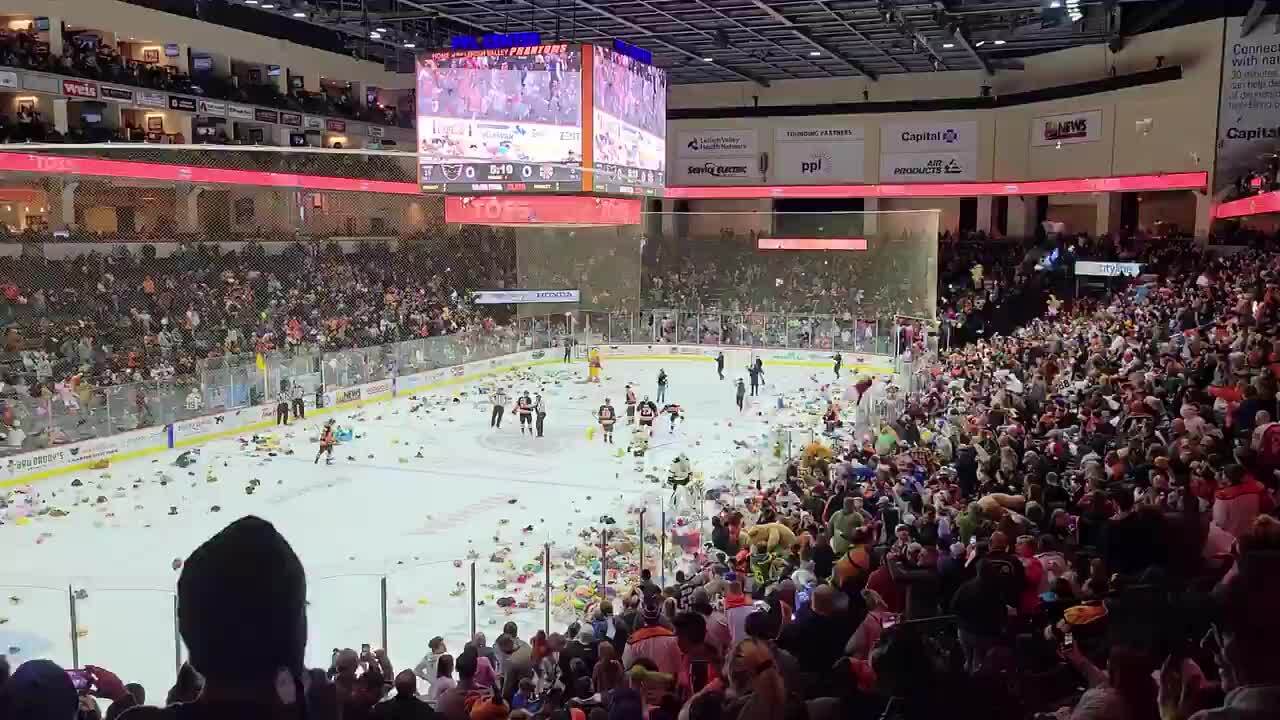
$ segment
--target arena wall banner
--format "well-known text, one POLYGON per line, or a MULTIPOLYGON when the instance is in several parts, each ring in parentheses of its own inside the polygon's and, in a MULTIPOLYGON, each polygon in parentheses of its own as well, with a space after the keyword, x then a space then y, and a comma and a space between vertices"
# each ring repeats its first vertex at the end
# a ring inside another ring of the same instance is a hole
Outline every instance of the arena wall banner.
POLYGON ((23 453, 6 458, 0 472, 0 488, 22 485, 50 477, 87 469, 104 461, 111 462, 141 457, 166 450, 168 445, 165 427, 154 427, 86 441, 23 453))
POLYGON ((1218 123, 1217 156, 1213 189, 1216 193, 1234 184, 1239 178, 1252 171, 1261 169, 1259 155, 1274 150, 1280 139, 1280 103, 1277 99, 1276 88, 1280 83, 1280 41, 1270 29, 1276 27, 1277 15, 1262 17, 1255 32, 1242 38, 1243 17, 1226 17, 1218 123))
POLYGON ((974 121, 962 121, 951 123, 884 124, 881 128, 881 154, 916 153, 934 153, 964 150, 976 150, 978 146, 978 123, 974 121))
POLYGON ((881 155, 880 183, 926 183, 976 180, 978 156, 977 152, 928 152, 924 153, 894 153, 881 155))
POLYGON ((1059 145, 1098 142, 1102 137, 1102 110, 1089 110, 1075 113, 1038 117, 1033 120, 1031 130, 1031 146, 1036 147, 1055 147, 1059 145))
POLYGON ((685 131, 676 135, 676 156, 680 158, 721 158, 747 156, 755 156, 758 152, 758 142, 757 131, 753 129, 711 129, 707 130, 685 131))
POLYGON ((864 130, 860 127, 823 126, 819 127, 783 127, 775 129, 773 175, 775 181, 787 184, 822 184, 836 182, 862 182, 865 176, 864 130))
POLYGON ((1076 261, 1073 272, 1078 276, 1119 277, 1137 277, 1142 274, 1142 263, 1116 262, 1082 261, 1076 261))
POLYGON ((473 292, 472 301, 477 305, 488 305, 540 303, 576 303, 580 301, 580 291, 576 289, 552 290, 516 290, 481 290, 473 292))

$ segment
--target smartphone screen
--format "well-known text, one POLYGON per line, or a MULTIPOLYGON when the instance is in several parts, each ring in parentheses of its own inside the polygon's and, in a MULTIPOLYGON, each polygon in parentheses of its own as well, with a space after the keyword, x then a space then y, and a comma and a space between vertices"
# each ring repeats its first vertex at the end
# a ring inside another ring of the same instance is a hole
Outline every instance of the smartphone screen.
POLYGON ((1074 647, 1074 639, 1072 633, 1068 632, 1069 633, 1064 633, 1062 641, 1062 648, 1067 649, 1074 647))
POLYGON ((66 672, 77 692, 81 692, 89 690, 91 683, 91 678, 88 672, 84 670, 73 670, 66 670, 66 672))

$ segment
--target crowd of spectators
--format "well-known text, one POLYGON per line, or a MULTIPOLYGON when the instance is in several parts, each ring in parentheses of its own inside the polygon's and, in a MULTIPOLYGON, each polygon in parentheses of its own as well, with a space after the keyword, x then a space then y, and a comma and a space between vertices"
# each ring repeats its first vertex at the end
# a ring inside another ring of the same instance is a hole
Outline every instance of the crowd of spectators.
MULTIPOLYGON (((469 290, 502 285, 511 268, 496 261, 466 263, 461 255, 421 247, 392 253, 385 244, 371 245, 345 255, 336 245, 310 251, 298 243, 280 255, 267 256, 259 244, 238 252, 223 252, 215 245, 199 245, 160 259, 152 253, 93 255, 56 261, 29 255, 0 259, 0 319, 6 328, 0 396, 9 398, 3 428, 12 438, 15 421, 25 427, 23 447, 38 447, 81 439, 77 434, 114 432, 134 426, 173 421, 162 414, 162 407, 183 407, 192 378, 198 378, 198 362, 211 358, 231 358, 233 366, 262 353, 307 354, 318 366, 320 353, 456 333, 494 338, 503 332, 476 316, 465 300, 469 290), (110 428, 85 421, 106 401, 106 391, 128 385, 131 393, 151 392, 143 401, 129 402, 130 414, 117 413, 110 428)), ((355 375, 375 380, 385 376, 386 367, 353 367, 355 375)))
POLYGON ((48 45, 32 30, 0 30, 0 65, 49 72, 100 81, 237 102, 251 103, 298 112, 328 115, 392 126, 412 127, 413 117, 402 117, 396 107, 377 104, 364 108, 352 99, 349 88, 342 92, 310 92, 295 88, 283 93, 272 83, 261 78, 256 82, 243 84, 236 79, 218 77, 211 72, 185 73, 170 65, 133 59, 122 55, 116 46, 101 42, 98 35, 90 33, 64 33, 61 55, 53 55, 48 45))
POLYGON ((437 637, 415 665, 397 670, 384 651, 336 650, 328 671, 304 668, 306 577, 288 542, 267 523, 251 516, 232 523, 189 556, 178 584, 180 630, 191 657, 161 709, 107 670, 90 666, 88 688, 78 694, 59 667, 31 660, 0 683, 0 717, 68 719, 97 711, 94 697, 112 701, 108 716, 127 718, 329 718, 562 719, 1023 718, 1041 712, 1075 720, 1251 720, 1280 716, 1280 667, 1272 658, 1280 640, 1280 530, 1274 497, 1280 463, 1277 382, 1280 377, 1280 255, 1250 251, 1216 257, 1193 243, 1171 240, 1152 258, 1158 270, 1105 297, 1037 317, 1010 335, 982 339, 943 355, 903 409, 865 437, 840 429, 789 462, 778 477, 720 494, 709 543, 662 588, 645 569, 559 634, 525 633, 509 622, 491 646, 481 634, 453 652, 437 637))

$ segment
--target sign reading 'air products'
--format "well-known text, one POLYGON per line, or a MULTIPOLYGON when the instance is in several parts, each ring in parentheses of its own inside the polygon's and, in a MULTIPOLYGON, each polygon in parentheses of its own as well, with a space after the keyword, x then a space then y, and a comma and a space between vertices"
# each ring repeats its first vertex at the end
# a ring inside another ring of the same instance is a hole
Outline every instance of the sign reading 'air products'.
POLYGON ((506 304, 551 303, 577 303, 580 299, 580 291, 576 289, 554 290, 538 290, 517 289, 513 290, 483 290, 473 293, 472 299, 475 304, 489 305, 506 304))

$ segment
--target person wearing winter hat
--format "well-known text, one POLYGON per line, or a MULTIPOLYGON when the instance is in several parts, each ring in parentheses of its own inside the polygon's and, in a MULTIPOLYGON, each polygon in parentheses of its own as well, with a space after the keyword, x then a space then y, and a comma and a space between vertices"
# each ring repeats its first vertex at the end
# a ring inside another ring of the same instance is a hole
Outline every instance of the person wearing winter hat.
POLYGON ((638 658, 648 658, 657 665, 659 672, 677 675, 680 671, 682 663, 682 655, 674 632, 662 624, 661 605, 655 599, 642 604, 641 611, 642 627, 635 630, 629 637, 623 653, 623 667, 630 668, 638 658))
POLYGON ((0 689, 0 718, 22 718, 32 720, 73 720, 77 717, 79 702, 77 692, 65 670, 49 660, 33 660, 23 663, 0 689))
POLYGON ((204 690, 194 703, 163 708, 137 707, 121 716, 129 720, 158 720, 234 718, 241 720, 264 720, 285 714, 303 716, 304 710, 289 711, 288 706, 301 704, 304 653, 307 635, 305 570, 292 548, 270 523, 257 517, 247 516, 233 522, 196 549, 185 562, 178 584, 178 628, 189 652, 191 666, 204 677, 204 690))

